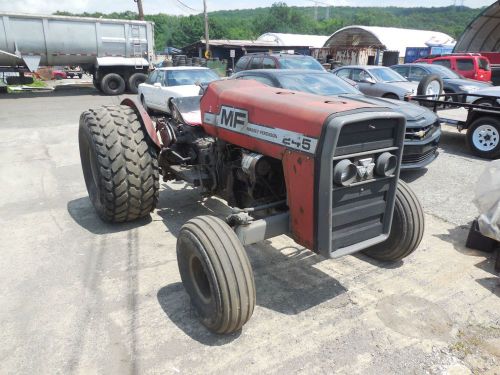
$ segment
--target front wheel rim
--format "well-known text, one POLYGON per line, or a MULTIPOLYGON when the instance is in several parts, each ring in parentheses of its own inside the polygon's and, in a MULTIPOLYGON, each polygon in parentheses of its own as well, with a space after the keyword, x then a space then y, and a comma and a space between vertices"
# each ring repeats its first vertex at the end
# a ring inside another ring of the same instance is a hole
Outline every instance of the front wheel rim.
POLYGON ((486 124, 477 127, 474 131, 472 137, 473 144, 475 148, 483 152, 493 151, 498 145, 500 141, 500 135, 498 130, 494 127, 490 125, 486 124))

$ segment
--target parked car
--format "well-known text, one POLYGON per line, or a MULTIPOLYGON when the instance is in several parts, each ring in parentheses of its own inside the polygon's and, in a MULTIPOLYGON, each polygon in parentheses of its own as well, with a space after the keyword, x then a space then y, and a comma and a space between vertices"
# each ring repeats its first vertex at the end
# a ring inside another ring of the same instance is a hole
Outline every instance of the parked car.
POLYGON ((466 102, 472 104, 478 105, 493 106, 500 106, 500 86, 493 86, 495 87, 490 87, 482 89, 477 90, 473 95, 467 97, 466 102), (474 95, 487 95, 497 97, 495 98, 485 98, 478 96, 474 95))
POLYGON ((178 97, 186 97, 199 95, 200 85, 209 83, 220 78, 216 72, 208 68, 202 67, 191 67, 185 66, 183 67, 171 67, 159 68, 150 73, 145 83, 140 84, 138 88, 138 97, 143 106, 146 110, 153 110, 168 113, 170 113, 170 99, 178 97))
POLYGON ((236 73, 230 79, 253 79, 269 86, 327 96, 333 96, 360 101, 367 104, 386 107, 405 115, 407 122, 402 164, 401 169, 416 169, 424 167, 433 161, 438 155, 437 149, 441 133, 440 123, 438 118, 432 111, 414 104, 402 101, 384 98, 374 98, 365 95, 350 84, 328 72, 308 70, 253 70, 236 73))
POLYGON ((425 63, 443 66, 450 69, 467 78, 482 81, 491 82, 492 78, 492 73, 490 63, 487 57, 485 57, 480 54, 453 54, 451 55, 447 55, 435 57, 417 59, 414 63, 425 63))
POLYGON ((68 66, 64 68, 64 72, 66 73, 67 78, 73 78, 77 77, 81 79, 83 75, 82 69, 78 66, 68 66))
POLYGON ((417 93, 418 83, 410 82, 389 68, 380 66, 368 66, 352 65, 335 69, 332 73, 342 78, 347 78, 356 82, 359 86, 360 91, 367 95, 392 99, 403 100, 407 96, 413 95, 417 93))
POLYGON ((54 80, 59 80, 66 79, 67 77, 67 75, 63 68, 59 69, 58 67, 57 69, 53 69, 51 72, 51 79, 54 80))
MULTIPOLYGON (((489 83, 464 78, 457 73, 443 66, 439 65, 420 63, 414 63, 412 64, 402 64, 391 66, 392 69, 407 79, 414 82, 420 82, 426 75, 437 75, 442 79, 444 92, 448 94, 463 93, 474 93, 480 89, 493 86, 489 83)), ((452 95, 446 98, 450 101, 461 102, 465 101, 465 97, 458 95, 452 95)))
POLYGON ((236 64, 234 71, 237 72, 246 70, 261 69, 303 69, 325 71, 322 65, 317 60, 310 56, 302 55, 296 55, 280 53, 276 54, 262 53, 251 53, 241 57, 236 64))

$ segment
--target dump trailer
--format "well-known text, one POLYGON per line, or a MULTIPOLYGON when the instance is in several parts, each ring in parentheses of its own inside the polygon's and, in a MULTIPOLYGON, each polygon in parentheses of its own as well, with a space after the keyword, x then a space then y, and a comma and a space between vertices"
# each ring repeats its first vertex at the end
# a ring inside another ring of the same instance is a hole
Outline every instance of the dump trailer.
POLYGON ((94 86, 105 94, 118 95, 127 91, 136 94, 138 85, 145 81, 154 57, 154 22, 60 16, 44 16, 21 14, 10 14, 0 13, 0 71, 21 72, 37 70, 40 65, 45 66, 79 66, 88 73, 93 75, 94 86))

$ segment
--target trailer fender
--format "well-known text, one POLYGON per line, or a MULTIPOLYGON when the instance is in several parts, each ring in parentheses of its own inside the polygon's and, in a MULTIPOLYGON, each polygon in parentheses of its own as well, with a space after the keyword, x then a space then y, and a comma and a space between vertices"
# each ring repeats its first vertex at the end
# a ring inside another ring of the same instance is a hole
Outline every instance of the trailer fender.
POLYGON ((150 139, 158 149, 162 148, 160 141, 157 134, 155 126, 151 118, 142 106, 135 100, 130 98, 126 98, 119 104, 128 106, 132 108, 136 113, 142 125, 145 129, 150 139))

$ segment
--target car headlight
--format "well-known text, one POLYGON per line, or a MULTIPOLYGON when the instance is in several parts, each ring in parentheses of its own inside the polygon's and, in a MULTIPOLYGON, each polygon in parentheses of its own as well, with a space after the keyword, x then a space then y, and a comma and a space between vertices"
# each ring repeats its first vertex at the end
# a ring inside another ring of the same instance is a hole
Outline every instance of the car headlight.
POLYGON ((475 86, 467 85, 462 85, 464 86, 459 86, 459 88, 461 91, 468 92, 473 92, 479 90, 479 87, 475 86))

